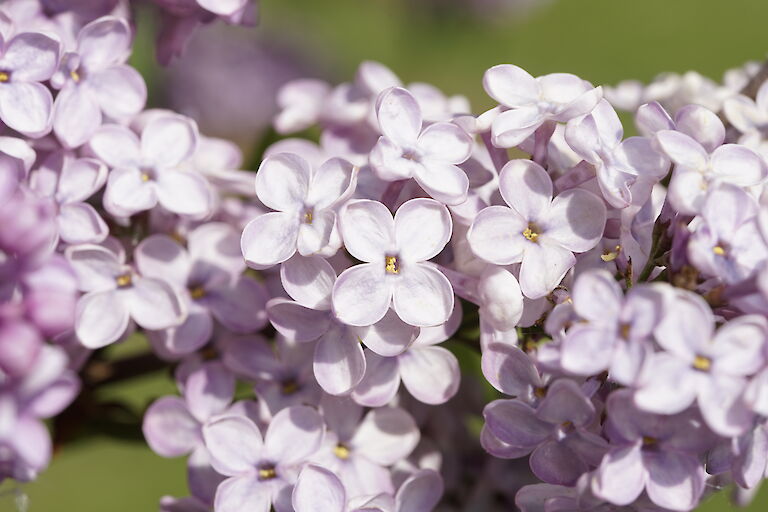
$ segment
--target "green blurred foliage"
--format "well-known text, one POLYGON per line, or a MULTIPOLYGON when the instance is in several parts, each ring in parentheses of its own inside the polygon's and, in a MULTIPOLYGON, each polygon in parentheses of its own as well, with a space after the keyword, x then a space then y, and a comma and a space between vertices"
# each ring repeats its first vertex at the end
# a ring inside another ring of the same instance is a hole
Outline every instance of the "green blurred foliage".
MULTIPOLYGON (((497 63, 516 63, 535 75, 553 72, 573 72, 599 85, 632 78, 648 81, 660 72, 695 70, 718 80, 728 68, 765 57, 765 21, 768 17, 768 2, 757 0, 726 2, 719 0, 644 0, 640 2, 609 0, 558 0, 520 18, 510 17, 482 19, 434 0, 427 3, 417 0, 262 0, 261 25, 256 29, 265 37, 277 37, 316 54, 319 62, 328 63, 322 74, 337 81, 350 80, 359 62, 368 59, 384 62, 406 81, 429 81, 450 94, 466 94, 477 112, 492 105, 481 88, 483 70, 497 63)), ((58 449, 51 467, 34 483, 19 487, 29 498, 29 512, 140 512, 156 510, 160 495, 187 495, 184 459, 167 460, 153 454, 142 442, 98 436, 77 440, 58 449)), ((102 400, 121 401, 138 414, 156 397, 176 391, 169 372, 160 372, 104 388, 99 395, 102 400)), ((152 35, 157 18, 143 13, 132 63, 143 72, 151 90, 160 80, 153 53, 152 35)), ((471 378, 478 378, 479 360, 463 342, 451 341, 448 346, 460 356, 463 371, 471 378)), ((709 512, 731 510, 725 491, 709 498, 699 510, 709 512)), ((15 512, 12 482, 0 485, 0 512, 15 512)), ((124 357, 144 346, 135 340, 114 350, 113 357, 124 357)), ((768 509, 768 491, 764 490, 746 511, 756 512, 768 509)), ((470 419, 471 428, 479 429, 478 419, 470 419)), ((489 399, 495 393, 487 388, 489 399)))

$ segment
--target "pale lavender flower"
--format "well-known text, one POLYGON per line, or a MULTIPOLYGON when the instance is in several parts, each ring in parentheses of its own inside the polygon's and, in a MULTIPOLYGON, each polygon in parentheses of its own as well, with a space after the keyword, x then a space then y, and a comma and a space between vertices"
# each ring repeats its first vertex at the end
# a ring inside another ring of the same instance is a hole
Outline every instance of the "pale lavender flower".
POLYGON ((646 194, 639 194, 635 183, 645 181, 652 185, 666 174, 669 168, 669 161, 653 149, 650 139, 643 137, 630 137, 622 142, 623 128, 617 114, 606 100, 601 100, 589 115, 569 122, 565 132, 566 140, 576 153, 594 166, 601 192, 606 201, 616 208, 623 208, 633 203, 643 205, 651 188, 646 185, 646 194))
POLYGON ((389 181, 413 178, 433 198, 446 204, 460 204, 466 200, 469 182, 463 170, 456 166, 470 158, 473 146, 472 139, 464 130, 455 124, 439 122, 422 129, 423 121, 421 110, 417 101, 406 89, 396 87, 385 91, 379 96, 376 108, 380 130, 383 134, 371 152, 370 160, 373 169, 380 178, 389 181))
POLYGON ((452 226, 450 215, 446 207, 434 200, 421 198, 408 201, 399 208, 393 218, 386 206, 376 201, 360 200, 349 202, 340 212, 340 228, 345 245, 350 254, 363 262, 344 271, 334 285, 332 301, 336 317, 348 325, 363 326, 374 324, 384 317, 391 303, 399 318, 412 325, 422 327, 440 325, 448 319, 453 308, 454 298, 450 282, 440 271, 425 262, 440 253, 450 239, 452 226))
POLYGON ((576 262, 574 252, 581 253, 592 249, 601 239, 606 220, 606 208, 602 200, 591 193, 580 189, 567 190, 553 199, 552 181, 546 171, 536 163, 526 160, 514 160, 506 164, 500 175, 500 192, 508 206, 489 206, 478 214, 467 235, 472 250, 484 260, 499 265, 522 263, 520 271, 520 283, 523 294, 530 298, 539 298, 552 291, 576 262))
POLYGON ((741 94, 726 99, 723 103, 723 110, 728 120, 735 127, 743 134, 747 135, 756 134, 762 137, 767 134, 768 126, 768 80, 759 87, 754 99, 741 94))
POLYGON ((182 324, 186 316, 186 310, 176 292, 166 281, 140 276, 131 266, 124 264, 124 254, 117 254, 104 246, 84 244, 68 248, 65 254, 78 276, 80 289, 86 293, 78 301, 76 314, 75 331, 81 343, 89 348, 98 348, 117 341, 128 328, 130 319, 146 329, 163 329, 182 324))
POLYGON ((143 78, 136 70, 125 64, 131 50, 131 30, 126 20, 110 16, 97 19, 82 28, 78 34, 76 50, 64 55, 58 71, 51 80, 53 87, 60 89, 54 104, 53 131, 66 147, 74 148, 86 143, 102 123, 102 113, 115 120, 124 120, 138 113, 145 106, 147 91, 143 78))
POLYGON ((203 436, 215 470, 229 478, 220 484, 216 492, 214 507, 218 512, 238 512, 244 509, 267 512, 271 504, 277 512, 288 512, 292 511, 291 498, 291 487, 303 462, 321 447, 325 429, 322 418, 314 409, 304 406, 294 406, 280 411, 271 421, 264 437, 252 421, 242 416, 222 416, 206 424, 203 428, 203 436))
POLYGON ((242 275, 245 265, 239 252, 239 239, 237 231, 226 224, 209 222, 200 226, 188 233, 186 250, 171 238, 164 235, 153 235, 141 242, 136 248, 134 254, 137 269, 142 276, 163 280, 174 286, 188 313, 186 319, 181 325, 161 331, 153 331, 148 334, 149 338, 160 345, 169 353, 177 356, 193 352, 206 344, 213 334, 214 318, 232 332, 245 333, 256 331, 263 327, 267 321, 265 308, 268 297, 265 287, 253 278, 242 275))
POLYGON ((652 503, 667 509, 684 511, 693 509, 697 505, 704 490, 705 474, 698 457, 711 444, 711 436, 695 413, 689 412, 663 417, 641 411, 633 406, 631 392, 627 390, 620 390, 611 394, 607 401, 608 423, 606 428, 611 444, 610 450, 604 457, 591 482, 592 491, 596 496, 616 505, 631 505, 645 489, 652 503))
POLYGON ((715 321, 711 310, 703 298, 691 292, 676 290, 665 305, 665 314, 655 330, 655 339, 665 351, 654 353, 640 378, 634 397, 636 405, 646 411, 662 414, 674 414, 682 411, 697 401, 704 419, 712 430, 724 436, 741 435, 751 424, 753 416, 742 399, 747 384, 746 377, 755 374, 764 364, 764 349, 768 333, 768 323, 764 317, 757 315, 745 315, 727 322, 715 332, 715 321))
POLYGON ((273 122, 276 132, 286 134, 304 130, 317 123, 319 119, 331 90, 330 86, 326 82, 315 79, 297 79, 284 84, 280 89, 277 96, 277 103, 280 111, 275 117, 273 122))
POLYGON ((356 169, 349 162, 337 158, 329 160, 318 168, 314 168, 303 158, 295 154, 283 153, 267 158, 262 162, 256 178, 256 192, 263 204, 276 211, 259 216, 248 224, 243 231, 241 245, 243 254, 249 265, 255 268, 266 268, 285 261, 298 251, 303 256, 315 254, 326 248, 333 254, 340 245, 336 231, 336 214, 334 208, 348 196, 354 188, 356 169))
POLYGON ((483 83, 486 93, 502 105, 502 109, 493 113, 492 132, 493 144, 498 147, 513 147, 518 145, 534 133, 543 124, 549 122, 565 122, 576 117, 587 114, 594 108, 602 97, 602 89, 593 87, 587 82, 574 75, 561 73, 550 74, 535 78, 519 67, 508 64, 494 66, 485 72, 483 83))
POLYGON ((129 216, 142 211, 154 208, 158 203, 172 213, 199 218, 209 214, 212 208, 212 196, 209 185, 203 177, 194 171, 182 171, 174 168, 194 154, 198 137, 197 126, 191 119, 171 113, 159 113, 151 118, 143 128, 140 138, 128 128, 118 125, 102 125, 90 140, 89 144, 94 153, 109 166, 113 168, 109 175, 103 203, 106 209, 115 216, 129 216))
POLYGON ((51 129, 52 96, 49 90, 41 83, 49 79, 54 73, 59 60, 60 46, 59 42, 42 33, 32 32, 22 32, 8 40, 0 41, 0 120, 12 129, 31 137, 39 137, 46 134, 51 129))
POLYGON ((30 175, 30 183, 32 188, 42 195, 53 198, 58 206, 57 220, 59 237, 67 244, 100 243, 109 235, 109 229, 97 210, 86 201, 103 186, 107 178, 107 167, 94 158, 77 158, 62 151, 55 151, 48 156, 41 166, 30 175))
POLYGON ((548 484, 573 485, 581 475, 598 465, 606 448, 605 440, 589 430, 596 417, 596 410, 591 401, 573 380, 559 379, 547 388, 546 396, 540 401, 535 409, 526 403, 518 400, 497 400, 487 405, 483 413, 490 433, 506 445, 502 451, 490 453, 507 458, 517 458, 531 454, 529 462, 533 473, 548 484))

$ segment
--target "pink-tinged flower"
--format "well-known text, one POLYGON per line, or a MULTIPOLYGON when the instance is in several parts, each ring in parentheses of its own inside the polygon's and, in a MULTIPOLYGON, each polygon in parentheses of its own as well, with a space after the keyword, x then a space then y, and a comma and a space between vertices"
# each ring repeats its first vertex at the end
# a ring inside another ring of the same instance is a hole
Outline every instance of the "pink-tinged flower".
POLYGON ((494 147, 513 147, 518 145, 530 136, 543 124, 549 121, 564 122, 592 111, 602 97, 602 89, 592 87, 589 83, 574 75, 561 73, 550 74, 535 78, 522 69, 513 65, 506 64, 495 66, 486 71, 482 82, 487 93, 504 108, 493 121, 491 133, 494 147))
POLYGON ((52 445, 49 432, 42 420, 59 414, 76 396, 80 389, 80 383, 76 375, 66 367, 68 362, 65 352, 61 348, 43 344, 33 363, 25 374, 16 378, 6 374, 0 386, 0 409, 2 416, 0 423, 0 479, 11 478, 23 481, 33 480, 49 463, 52 453, 52 445))
POLYGON ((651 286, 642 285, 631 288, 625 298, 618 283, 608 271, 594 269, 580 274, 573 287, 572 299, 575 312, 585 322, 576 322, 568 330, 561 343, 561 365, 566 371, 578 375, 595 375, 605 370, 610 370, 611 378, 626 385, 630 385, 634 382, 651 350, 649 344, 653 331, 661 317, 663 302, 663 296, 651 286))
POLYGON ((435 326, 443 323, 449 318, 454 302, 453 291, 449 281, 440 271, 425 262, 440 253, 450 239, 452 227, 450 215, 446 207, 434 200, 421 198, 408 201, 400 207, 393 218, 386 206, 376 201, 360 200, 349 202, 340 212, 340 228, 347 251, 363 263, 345 270, 334 284, 332 301, 334 312, 343 323, 356 326, 372 325, 384 317, 391 303, 397 315, 405 322, 418 327, 435 326))
POLYGON ((89 144, 94 153, 112 168, 108 178, 104 199, 104 207, 112 214, 118 216, 129 216, 142 211, 154 208, 158 203, 169 211, 183 216, 203 217, 211 212, 213 200, 209 185, 201 175, 193 171, 176 169, 176 167, 194 154, 198 137, 197 125, 190 119, 176 114, 162 113, 151 118, 142 130, 140 138, 128 128, 115 124, 101 126, 92 137, 89 144))
POLYGON ((643 137, 630 137, 622 142, 623 128, 617 114, 606 100, 601 100, 591 113, 583 118, 570 121, 566 127, 565 136, 567 142, 576 153, 594 166, 601 192, 606 201, 616 208, 623 208, 633 204, 643 204, 646 200, 652 184, 660 180, 669 170, 669 162, 666 157, 654 150, 650 139, 643 137), (645 182, 644 193, 640 195, 634 185, 639 182, 645 182))
POLYGON ((417 445, 420 439, 420 431, 413 418, 409 413, 398 407, 383 407, 371 410, 363 416, 364 409, 349 398, 338 398, 325 395, 320 404, 327 428, 325 440, 320 450, 312 457, 312 461, 334 472, 345 486, 348 497, 371 496, 381 493, 394 494, 395 488, 388 468, 407 458, 417 445))
POLYGON ((361 342, 376 351, 390 356, 403 352, 416 337, 418 329, 404 323, 390 310, 384 318, 370 327, 355 327, 346 325, 337 319, 332 310, 331 298, 336 275, 330 264, 321 257, 305 257, 295 256, 281 265, 281 277, 284 288, 295 301, 279 298, 271 299, 267 305, 269 318, 276 330, 288 338, 303 343, 317 340, 314 352, 313 366, 315 378, 325 391, 333 395, 346 394, 354 388, 364 376, 366 365, 361 342))
POLYGON ((137 245, 134 254, 137 268, 141 275, 166 281, 174 287, 184 303, 188 314, 185 321, 181 325, 161 331, 149 332, 150 339, 161 345, 166 352, 175 356, 191 353, 205 345, 213 334, 214 318, 232 332, 245 333, 256 331, 265 325, 267 321, 265 307, 268 297, 264 286, 253 278, 242 275, 245 265, 240 254, 238 233, 232 227, 222 223, 205 223, 188 234, 186 250, 174 240, 164 235, 152 235, 137 245))
POLYGON ((131 50, 131 30, 126 20, 109 16, 95 20, 81 29, 77 38, 77 49, 64 55, 58 71, 51 80, 53 86, 60 90, 55 100, 53 116, 53 129, 59 140, 67 147, 74 148, 86 143, 102 123, 102 113, 110 118, 118 120, 126 119, 136 114, 144 108, 147 92, 143 78, 136 70, 125 64, 131 50))
POLYGON ((765 362, 764 349, 768 334, 768 322, 761 315, 745 315, 729 321, 715 332, 713 315, 705 300, 699 295, 678 289, 667 303, 665 314, 655 331, 656 342, 666 351, 654 353, 641 377, 634 398, 636 404, 643 410, 659 414, 676 414, 697 401, 703 417, 710 428, 721 435, 730 437, 744 433, 752 424, 753 416, 742 399, 747 384, 746 377, 755 374, 765 362))
POLYGON ((660 148, 676 165, 669 187, 668 197, 670 202, 682 214, 695 214, 699 212, 709 187, 725 182, 744 187, 752 186, 762 181, 768 174, 768 168, 762 158, 752 150, 744 146, 735 144, 724 144, 725 130, 718 116, 702 107, 689 106, 676 117, 677 131, 663 130, 656 133, 656 140, 660 148))
POLYGON ((262 162, 256 178, 256 192, 263 204, 276 211, 264 214, 251 221, 244 229, 241 241, 242 253, 249 265, 255 268, 267 268, 287 260, 297 252, 304 257, 315 254, 326 248, 332 249, 331 254, 340 246, 336 232, 336 215, 334 208, 354 190, 356 171, 355 167, 345 160, 336 158, 329 160, 316 169, 300 156, 288 153, 282 153, 267 158, 262 162))
POLYGON ((85 201, 102 187, 107 177, 107 167, 94 158, 76 158, 61 151, 57 151, 50 154, 40 167, 31 174, 30 181, 32 188, 43 195, 53 198, 58 206, 57 220, 59 237, 68 244, 101 243, 109 233, 108 227, 96 209, 85 201))
POLYGON ((423 121, 421 110, 417 101, 406 89, 396 87, 387 90, 378 97, 376 109, 380 128, 383 135, 371 152, 370 161, 373 169, 380 178, 389 181, 413 178, 433 198, 446 204, 456 205, 466 201, 469 182, 465 172, 456 166, 469 158, 473 148, 472 138, 459 126, 445 122, 436 123, 422 129, 423 121))
POLYGON ((277 104, 281 110, 275 117, 273 122, 276 132, 286 134, 304 130, 317 123, 331 89, 328 83, 315 79, 297 79, 284 84, 280 89, 277 96, 277 104))
POLYGON ((302 464, 321 446, 325 430, 322 418, 315 409, 305 406, 292 406, 277 413, 271 421, 264 437, 254 423, 246 417, 225 415, 207 423, 203 428, 203 436, 215 470, 229 478, 220 484, 216 492, 214 507, 217 512, 240 512, 244 510, 267 512, 271 504, 277 512, 289 512, 293 509, 291 503, 290 487, 295 481, 302 464))
POLYGON ((688 242, 687 255, 689 260, 699 271, 708 276, 718 277, 727 283, 733 284, 748 278, 768 259, 768 247, 760 232, 758 225, 758 205, 754 198, 740 187, 723 182, 709 191, 701 207, 701 216, 690 225, 693 230, 688 242))
POLYGON ((88 348, 99 348, 117 341, 127 329, 131 318, 144 329, 160 330, 179 325, 184 321, 186 314, 183 304, 172 287, 166 281, 141 276, 131 267, 124 263, 124 255, 118 255, 103 246, 84 244, 68 248, 65 254, 78 276, 80 289, 86 293, 78 301, 76 314, 75 331, 81 343, 88 348))
POLYGON ((611 394, 607 402, 608 423, 605 428, 611 441, 611 446, 591 480, 591 489, 596 496, 616 505, 624 506, 633 503, 645 489, 653 504, 665 509, 684 511, 691 510, 697 505, 704 490, 705 474, 698 457, 709 447, 711 437, 696 414, 689 411, 673 416, 660 416, 641 411, 632 404, 631 390, 620 390, 611 394))
POLYGON ((520 284, 523 294, 532 299, 542 297, 552 291, 576 262, 575 253, 585 252, 595 247, 602 237, 607 215, 606 208, 602 200, 593 194, 581 189, 569 189, 553 198, 552 180, 542 167, 530 160, 513 160, 505 165, 500 174, 499 190, 508 206, 491 206, 482 210, 475 219, 467 235, 471 247, 474 253, 486 261, 499 265, 522 263, 520 271, 520 284))
POLYGON ((49 90, 41 83, 49 79, 54 73, 59 60, 60 43, 45 34, 34 32, 25 32, 16 35, 8 41, 0 41, 0 118, 8 127, 31 137, 39 137, 47 133, 51 128, 52 96, 49 90))
POLYGON ((403 352, 393 356, 382 356, 371 350, 366 350, 366 375, 350 396, 359 404, 370 407, 380 407, 390 402, 396 396, 401 380, 409 393, 420 402, 432 405, 445 403, 458 392, 461 376, 457 359, 448 349, 434 346, 446 340, 457 331, 461 320, 461 309, 458 302, 449 319, 445 324, 433 327, 422 328, 416 340, 403 352))

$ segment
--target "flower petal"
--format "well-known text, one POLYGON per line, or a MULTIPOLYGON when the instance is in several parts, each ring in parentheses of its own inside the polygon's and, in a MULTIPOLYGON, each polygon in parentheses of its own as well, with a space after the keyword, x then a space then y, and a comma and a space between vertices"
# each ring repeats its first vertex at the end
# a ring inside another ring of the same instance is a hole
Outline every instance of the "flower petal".
POLYGON ((530 299, 535 299, 545 296, 557 287, 565 275, 576 263, 576 259, 571 251, 558 245, 539 243, 527 246, 524 254, 520 271, 520 284, 523 294, 530 299))
POLYGON ((143 434, 150 448, 156 453, 164 457, 176 457, 190 453, 202 441, 199 422, 190 414, 185 403, 181 398, 173 396, 164 396, 153 403, 147 410, 144 416, 142 427, 143 434))
POLYGON ((322 467, 312 464, 308 464, 302 470, 295 485, 292 496, 292 504, 296 512, 345 512, 347 499, 345 489, 342 483, 334 473, 322 467))
POLYGON ((499 188, 502 196, 507 204, 518 212, 527 222, 538 222, 545 217, 552 201, 553 187, 551 179, 545 170, 538 164, 532 161, 519 159, 511 161, 504 166, 499 175, 499 188))
POLYGON ((185 318, 186 313, 178 296, 171 286, 162 280, 150 278, 141 278, 134 281, 133 285, 126 293, 127 303, 131 316, 142 328, 157 330, 180 325, 185 318))
POLYGON ((11 82, 0 86, 0 119, 9 127, 30 137, 39 137, 50 131, 53 100, 50 91, 42 84, 34 82, 11 82))
POLYGON ((299 225, 296 218, 289 213, 277 212, 270 212, 262 215, 249 222, 244 228, 241 240, 242 253, 247 263, 254 268, 267 268, 287 260, 296 252, 296 248, 299 230, 299 225))
POLYGON ((325 432, 323 419, 314 408, 306 406, 293 406, 282 410, 276 414, 270 423, 266 433, 264 442, 266 458, 282 465, 289 465, 297 463, 305 459, 317 451, 321 444, 325 432))
POLYGON ((218 512, 241 512, 244 510, 255 512, 269 512, 272 499, 271 490, 269 486, 261 483, 254 474, 248 474, 241 476, 227 479, 218 486, 215 497, 214 504, 214 509, 218 512))
POLYGON ((374 324, 383 318, 392 302, 393 290, 396 284, 392 281, 401 279, 390 279, 384 272, 384 268, 374 263, 368 263, 351 267, 343 272, 338 278, 334 286, 332 296, 333 310, 338 319, 349 325, 358 326, 365 326, 374 324))
POLYGON ((433 346, 413 348, 398 356, 401 378, 406 388, 417 400, 430 405, 442 404, 451 399, 457 393, 460 382, 460 372, 458 362, 455 356, 445 348, 433 346))
POLYGON ((211 462, 216 471, 227 476, 234 476, 251 472, 259 462, 262 455, 263 447, 262 436, 257 426, 249 419, 243 416, 222 416, 203 425, 202 431, 205 444, 211 454, 211 462))
POLYGON ((339 226, 345 246, 352 255, 362 261, 369 262, 383 263, 385 252, 395 249, 395 230, 393 218, 386 206, 377 201, 365 200, 359 200, 348 202, 339 214, 339 226))
POLYGON ((352 398, 360 405, 371 407, 380 407, 390 402, 396 394, 400 384, 398 358, 394 357, 389 358, 380 356, 369 350, 365 352, 366 362, 366 372, 364 378, 352 393, 352 398))
POLYGON ((190 157, 195 151, 198 138, 198 131, 196 123, 192 120, 184 116, 173 114, 163 114, 153 118, 145 127, 141 135, 141 153, 145 163, 157 168, 164 168, 174 167, 190 157))
POLYGON ((479 258, 498 265, 506 265, 522 261, 524 249, 531 244, 523 236, 523 232, 528 226, 528 222, 513 209, 501 206, 491 206, 479 212, 472 224, 467 234, 467 239, 472 250, 479 258))
POLYGON ((376 111, 381 131, 383 135, 391 139, 401 146, 411 146, 415 145, 422 127, 422 117, 420 108, 416 100, 409 91, 400 87, 393 87, 381 93, 376 101, 376 111))
POLYGON ((127 328, 129 319, 129 310, 118 296, 118 292, 111 290, 100 292, 92 292, 85 295, 78 301, 76 312, 75 329, 78 338, 83 345, 92 349, 97 349, 117 341, 123 334, 127 328))
POLYGON ((460 164, 467 160, 471 155, 473 148, 472 138, 468 133, 458 126, 452 123, 444 122, 429 125, 419 136, 417 145, 426 158, 443 161, 453 164, 460 164))
POLYGON ((327 332, 319 339, 315 349, 313 367, 315 376, 319 385, 328 393, 334 395, 341 395, 350 392, 364 377, 366 365, 363 349, 352 329, 337 324, 327 332))
POLYGON ((453 309, 454 301, 453 290, 449 281, 439 270, 425 264, 417 263, 411 265, 404 269, 398 279, 394 280, 393 301, 393 307, 401 319, 409 324, 420 327, 436 326, 447 321, 453 309))
POLYGON ((450 215, 446 207, 436 201, 422 198, 416 198, 408 201, 398 208, 394 218, 395 241, 400 255, 405 262, 413 262, 424 261, 432 258, 441 252, 450 239, 452 230, 452 225, 450 215))
POLYGON ((169 211, 181 215, 200 217, 208 215, 213 207, 213 198, 209 184, 203 176, 193 171, 164 170, 157 178, 157 192, 158 202, 169 211))
POLYGON ((603 201, 592 193, 579 189, 572 189, 564 192, 556 197, 553 202, 544 222, 544 227, 546 238, 555 241, 564 248, 577 253, 585 252, 595 247, 602 237, 606 221, 607 211, 603 201))
POLYGON ((509 107, 517 107, 537 102, 539 95, 539 86, 534 77, 518 66, 507 64, 493 66, 486 71, 483 78, 483 86, 488 95, 499 103, 509 107))
POLYGON ((422 165, 416 167, 414 177, 419 185, 432 197, 437 200, 446 204, 453 205, 458 205, 466 201, 469 184, 469 181, 464 171, 455 165, 443 161, 430 159, 424 161, 422 165))

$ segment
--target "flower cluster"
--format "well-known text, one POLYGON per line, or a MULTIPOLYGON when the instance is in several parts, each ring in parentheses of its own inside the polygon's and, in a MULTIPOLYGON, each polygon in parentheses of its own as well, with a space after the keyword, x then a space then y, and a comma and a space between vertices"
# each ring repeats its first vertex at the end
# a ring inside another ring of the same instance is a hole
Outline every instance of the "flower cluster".
MULTIPOLYGON (((179 396, 162 396, 146 410, 142 432, 151 449, 163 457, 188 456, 189 497, 161 499, 163 511, 427 512, 431 510, 569 510, 692 510, 709 488, 733 482, 745 501, 767 473, 768 447, 768 219, 765 201, 768 86, 762 69, 747 67, 726 87, 668 87, 662 100, 657 86, 622 85, 607 92, 570 73, 534 77, 513 64, 494 66, 482 77, 484 90, 499 105, 475 116, 464 97, 449 97, 427 83, 406 84, 380 63, 364 62, 352 82, 334 86, 318 80, 296 80, 282 87, 274 129, 285 136, 318 125, 319 142, 287 137, 269 146, 256 173, 239 170, 242 158, 236 145, 201 135, 194 120, 166 110, 145 110, 146 88, 141 75, 127 64, 133 32, 127 19, 62 4, 63 13, 46 4, 31 14, 12 2, 1 10, 0 117, 8 135, 0 139, 0 274, 0 477, 29 480, 48 463, 51 443, 39 420, 58 413, 79 390, 73 370, 137 332, 147 339, 154 357, 173 367, 179 396), (627 137, 615 109, 622 105, 635 111, 636 136, 627 137)), ((176 18, 177 36, 210 16, 241 16, 245 2, 157 2, 176 18)))

